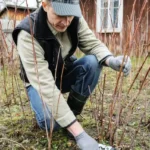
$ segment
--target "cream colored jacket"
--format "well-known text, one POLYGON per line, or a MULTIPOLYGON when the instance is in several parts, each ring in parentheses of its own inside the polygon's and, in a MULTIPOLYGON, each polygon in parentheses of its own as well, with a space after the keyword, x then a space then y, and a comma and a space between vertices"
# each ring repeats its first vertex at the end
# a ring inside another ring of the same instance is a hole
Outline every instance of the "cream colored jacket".
MULTIPOLYGON (((44 51, 35 38, 33 41, 34 45, 33 43, 32 45, 32 38, 30 34, 22 30, 19 34, 17 44, 18 42, 17 49, 20 57, 30 83, 37 91, 39 95, 43 101, 48 107, 51 111, 55 120, 57 121, 60 126, 65 127, 69 125, 71 123, 76 119, 66 102, 66 101, 55 84, 55 81, 50 70, 48 68, 48 62, 45 60, 44 55, 44 51), (33 44, 35 51, 37 64, 35 63, 34 58, 33 49, 33 44), (38 71, 38 76, 37 74, 38 71)), ((112 55, 110 51, 108 49, 102 42, 98 40, 89 28, 86 22, 83 17, 81 17, 79 23, 78 37, 79 39, 79 48, 83 53, 88 54, 92 54, 96 56, 99 62, 100 61, 102 60, 109 55, 112 55)), ((57 39, 60 43, 62 51, 62 57, 64 58, 68 53, 71 47, 71 44, 68 37, 67 32, 61 33, 59 33, 52 28, 50 24, 48 24, 53 33, 57 39)), ((38 30, 42 30, 42 27, 41 29, 38 30)))

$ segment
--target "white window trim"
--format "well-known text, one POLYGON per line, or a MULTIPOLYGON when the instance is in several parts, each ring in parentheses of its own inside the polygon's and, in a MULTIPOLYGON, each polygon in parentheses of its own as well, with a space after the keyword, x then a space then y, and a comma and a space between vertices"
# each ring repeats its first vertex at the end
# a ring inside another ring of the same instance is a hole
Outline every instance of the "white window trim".
MULTIPOLYGON (((118 28, 114 28, 111 26, 110 17, 111 17, 109 12, 108 17, 109 17, 108 20, 109 20, 108 24, 108 28, 104 29, 105 28, 102 28, 101 20, 102 20, 100 16, 101 16, 101 6, 100 8, 101 4, 101 0, 97 0, 97 10, 96 21, 97 19, 96 24, 96 30, 97 32, 106 33, 111 33, 115 32, 116 33, 120 33, 122 31, 123 21, 123 0, 120 0, 119 6, 118 19, 118 23, 119 27, 118 28)), ((108 0, 109 3, 108 8, 110 5, 110 1, 112 0, 108 0)))

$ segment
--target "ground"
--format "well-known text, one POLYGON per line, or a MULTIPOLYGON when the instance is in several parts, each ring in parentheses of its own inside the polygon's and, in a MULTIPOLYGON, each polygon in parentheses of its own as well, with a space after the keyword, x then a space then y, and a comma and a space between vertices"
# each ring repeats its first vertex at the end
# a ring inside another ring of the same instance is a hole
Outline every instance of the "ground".
MULTIPOLYGON (((142 69, 139 73, 129 93, 127 93, 140 67, 144 60, 144 58, 132 58, 132 70, 131 74, 127 77, 121 77, 118 87, 115 94, 115 89, 117 81, 118 73, 106 67, 103 70, 100 80, 96 89, 92 94, 87 103, 81 116, 78 117, 79 122, 83 125, 86 131, 98 141, 102 143, 115 145, 118 149, 123 149, 127 150, 131 149, 138 150, 150 150, 150 85, 150 73, 146 76, 146 73, 148 70, 150 62, 150 59, 147 60, 142 69), (140 86, 142 86, 142 88, 139 93, 140 86), (144 79, 145 75, 146 79, 144 79)), ((21 149, 30 150, 48 150, 48 142, 46 132, 38 128, 35 119, 34 115, 31 111, 27 97, 23 87, 22 83, 19 78, 18 73, 15 68, 11 69, 6 67, 3 71, 0 72, 0 141, 0 150, 23 150, 21 149)), ((62 130, 53 133, 52 140, 52 150, 76 150, 77 148, 75 142, 68 137, 64 129, 60 129, 62 130)), ((63 95, 66 97, 68 95, 63 95)))

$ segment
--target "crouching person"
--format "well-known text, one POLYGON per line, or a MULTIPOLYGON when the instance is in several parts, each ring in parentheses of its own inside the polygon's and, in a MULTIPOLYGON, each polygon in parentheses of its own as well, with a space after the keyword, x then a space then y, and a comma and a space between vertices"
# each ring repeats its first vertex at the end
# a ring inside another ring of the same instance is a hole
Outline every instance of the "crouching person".
MULTIPOLYGON (((99 145, 98 142, 85 132, 80 123, 77 121, 76 116, 80 114, 90 94, 94 89, 98 81, 103 66, 108 66, 115 70, 119 71, 124 56, 113 57, 112 53, 108 49, 102 42, 97 39, 89 28, 81 13, 79 4, 79 0, 43 0, 42 5, 38 10, 28 16, 17 26, 13 32, 13 38, 15 43, 16 43, 21 62, 22 73, 22 77, 25 82, 32 110, 35 112, 37 123, 41 128, 50 130, 52 126, 54 131, 60 128, 60 127, 65 128, 73 135, 78 145, 81 150, 86 150, 113 149, 111 146, 99 145), (83 53, 87 54, 82 58, 76 59, 73 55, 78 46, 83 53), (70 92, 67 101, 64 98, 62 93, 70 92)), ((129 57, 123 67, 123 73, 128 76, 131 66, 129 57)))

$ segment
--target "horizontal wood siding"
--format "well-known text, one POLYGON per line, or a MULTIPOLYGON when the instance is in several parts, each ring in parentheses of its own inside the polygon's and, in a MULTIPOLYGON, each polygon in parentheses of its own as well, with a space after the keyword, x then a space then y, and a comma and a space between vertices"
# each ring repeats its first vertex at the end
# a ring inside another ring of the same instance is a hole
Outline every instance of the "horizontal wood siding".
POLYGON ((96 28, 96 5, 95 4, 96 0, 84 0, 80 1, 81 5, 80 4, 82 11, 83 15, 88 23, 89 27, 93 30, 97 29, 96 28))
POLYGON ((8 8, 8 10, 5 9, 1 16, 0 17, 1 19, 5 19, 14 20, 14 19, 19 21, 23 19, 28 13, 27 14, 27 10, 23 9, 17 9, 15 13, 15 8, 8 8))
POLYGON ((150 1, 148 0, 147 6, 145 8, 143 12, 142 17, 140 15, 142 11, 142 7, 144 2, 144 0, 136 0, 136 2, 134 10, 133 9, 133 5, 135 0, 124 0, 123 20, 123 29, 121 33, 103 33, 105 34, 100 33, 96 33, 96 0, 82 0, 82 5, 81 3, 83 14, 90 28, 95 32, 96 36, 106 44, 110 49, 116 53, 122 51, 122 54, 127 48, 129 53, 130 53, 131 49, 131 44, 134 54, 138 55, 145 52, 146 51, 146 47, 144 47, 150 43, 150 9, 149 12, 150 6, 150 1), (138 23, 139 21, 139 25, 137 25, 138 23), (134 34, 134 38, 132 37, 134 34), (138 29, 137 30, 137 31, 134 30, 138 29))
POLYGON ((123 38, 123 44, 127 46, 125 47, 130 49, 129 50, 130 52, 132 47, 132 49, 133 55, 137 55, 138 56, 146 52, 147 50, 146 45, 148 44, 149 38, 149 29, 150 23, 148 8, 150 7, 150 3, 148 1, 147 6, 146 4, 144 8, 144 0, 137 0, 135 5, 135 9, 133 10, 134 5, 134 0, 125 0, 124 3, 124 21, 123 38))

